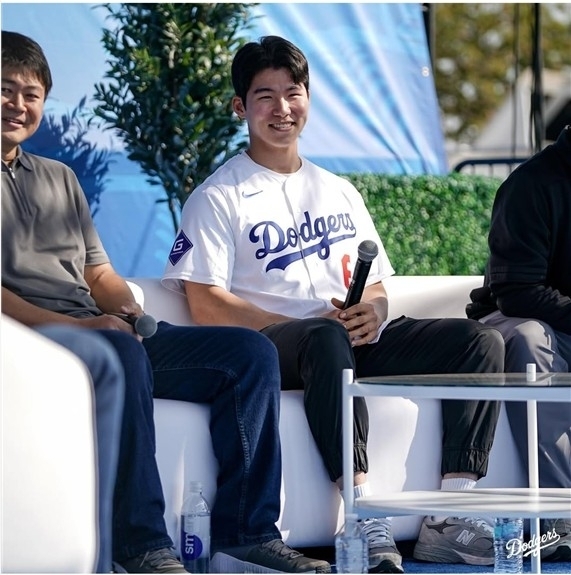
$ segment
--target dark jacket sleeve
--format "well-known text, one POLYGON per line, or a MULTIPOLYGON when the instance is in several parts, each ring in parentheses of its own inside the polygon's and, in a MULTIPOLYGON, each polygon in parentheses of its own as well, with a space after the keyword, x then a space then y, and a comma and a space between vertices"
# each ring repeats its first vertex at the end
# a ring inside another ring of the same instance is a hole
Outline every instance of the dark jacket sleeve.
POLYGON ((493 208, 489 239, 490 252, 489 269, 489 286, 498 308, 507 316, 526 317, 542 320, 558 331, 571 334, 571 299, 568 293, 562 293, 557 284, 561 275, 559 266, 569 266, 569 254, 557 247, 556 239, 565 227, 569 227, 569 204, 561 204, 559 198, 564 197, 559 192, 564 183, 549 181, 543 170, 549 172, 550 166, 544 163, 534 169, 533 163, 529 169, 513 173, 499 188, 493 208))

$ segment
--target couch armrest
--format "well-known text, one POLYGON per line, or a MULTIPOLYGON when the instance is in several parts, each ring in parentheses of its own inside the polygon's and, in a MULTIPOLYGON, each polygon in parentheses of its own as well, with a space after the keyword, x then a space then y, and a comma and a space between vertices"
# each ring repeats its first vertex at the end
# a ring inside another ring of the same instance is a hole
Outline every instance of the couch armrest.
POLYGON ((153 316, 158 321, 163 320, 175 325, 193 325, 189 309, 185 295, 175 292, 164 287, 161 283, 159 278, 128 278, 127 283, 131 290, 137 302, 142 306, 146 313, 153 316))
POLYGON ((1 572, 92 573, 94 568, 97 548, 97 503, 96 460, 92 388, 89 376, 83 364, 70 352, 3 314, 1 323, 3 384, 2 411, 2 463, 3 511, 1 572))

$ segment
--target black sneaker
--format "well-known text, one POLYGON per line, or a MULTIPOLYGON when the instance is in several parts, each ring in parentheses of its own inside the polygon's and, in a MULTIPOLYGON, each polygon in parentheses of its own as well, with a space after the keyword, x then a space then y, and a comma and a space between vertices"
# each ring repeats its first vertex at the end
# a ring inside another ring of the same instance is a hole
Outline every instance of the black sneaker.
POLYGON ((571 520, 567 519, 544 519, 541 531, 543 535, 547 534, 550 536, 544 544, 541 553, 541 559, 545 561, 556 561, 567 562, 571 561, 571 520))
POLYGON ((119 566, 127 573, 187 573, 183 566, 176 557, 172 549, 168 548, 163 548, 145 553, 122 562, 119 566))
POLYGON ((308 558, 302 554, 286 545, 280 538, 260 544, 221 549, 213 554, 209 571, 215 573, 331 573, 331 566, 327 561, 308 558))
POLYGON ((418 560, 436 563, 455 563, 484 566, 494 564, 493 528, 486 520, 474 518, 457 518, 449 517, 440 522, 433 517, 427 516, 423 521, 417 542, 412 556, 418 560))

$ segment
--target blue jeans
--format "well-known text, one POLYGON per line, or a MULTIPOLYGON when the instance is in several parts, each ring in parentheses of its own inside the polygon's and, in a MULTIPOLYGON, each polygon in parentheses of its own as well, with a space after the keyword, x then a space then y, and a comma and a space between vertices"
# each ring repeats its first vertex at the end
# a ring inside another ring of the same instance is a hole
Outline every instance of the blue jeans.
POLYGON ((174 546, 167 532, 164 518, 165 504, 158 469, 155 458, 155 440, 153 410, 153 376, 150 362, 143 346, 136 338, 125 332, 110 330, 95 330, 114 347, 123 367, 125 379, 125 396, 117 472, 113 500, 113 560, 118 563, 149 551, 174 546))
POLYGON ((96 573, 110 573, 112 566, 111 558, 112 548, 112 504, 117 462, 119 451, 119 438, 124 397, 124 378, 123 369, 115 351, 99 334, 89 330, 54 324, 36 328, 39 333, 68 349, 82 360, 89 372, 92 380, 94 392, 97 445, 98 481, 99 547, 96 573))
POLYGON ((244 545, 263 542, 282 537, 276 526, 280 511, 281 455, 279 432, 280 377, 277 350, 267 337, 254 330, 235 327, 185 327, 159 322, 157 334, 142 341, 153 367, 155 397, 210 404, 211 410, 210 429, 213 447, 219 466, 216 497, 212 509, 212 550, 227 546, 244 545))

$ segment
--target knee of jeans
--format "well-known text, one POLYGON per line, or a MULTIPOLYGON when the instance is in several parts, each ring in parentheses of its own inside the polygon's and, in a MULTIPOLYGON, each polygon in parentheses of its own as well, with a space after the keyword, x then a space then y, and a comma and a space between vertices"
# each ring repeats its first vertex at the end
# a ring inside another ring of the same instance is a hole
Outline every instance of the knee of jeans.
POLYGON ((249 329, 244 329, 240 335, 240 344, 245 351, 243 355, 244 364, 250 368, 257 368, 265 372, 267 380, 271 381, 275 380, 277 388, 279 389, 279 357, 277 349, 273 342, 265 335, 257 331, 249 329))
POLYGON ((273 342, 264 334, 252 329, 240 329, 239 336, 239 342, 245 349, 250 350, 253 357, 262 356, 265 360, 278 361, 278 354, 277 349, 273 342))

